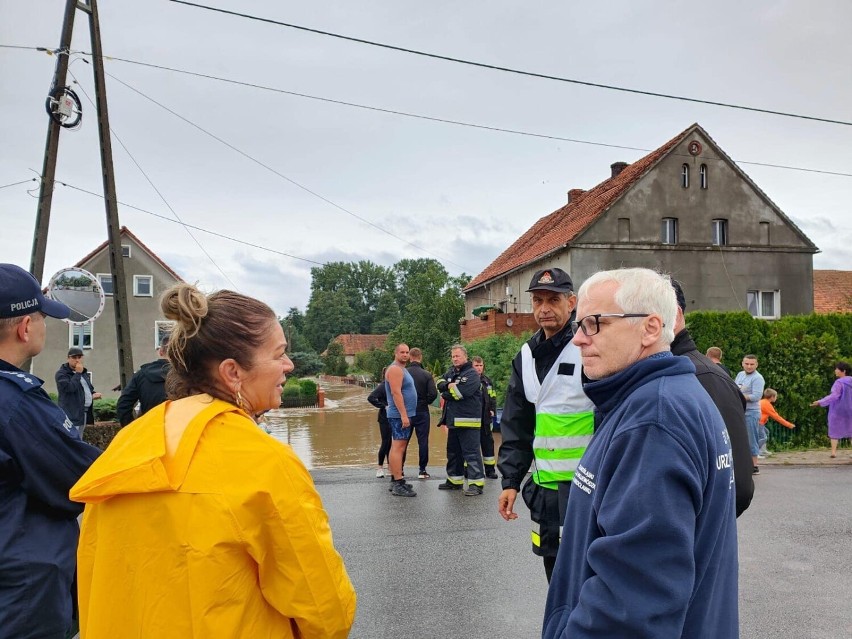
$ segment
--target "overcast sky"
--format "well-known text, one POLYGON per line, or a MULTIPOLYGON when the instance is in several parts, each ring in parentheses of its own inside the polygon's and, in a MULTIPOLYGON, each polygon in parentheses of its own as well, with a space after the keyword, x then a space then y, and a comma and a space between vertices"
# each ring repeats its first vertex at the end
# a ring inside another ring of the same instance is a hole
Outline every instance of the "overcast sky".
MULTIPOLYGON (((107 77, 111 127, 168 203, 164 202, 117 141, 113 140, 118 200, 168 219, 122 206, 119 219, 181 276, 208 289, 232 287, 269 302, 279 314, 307 304, 312 262, 370 260, 388 266, 402 258, 436 257, 453 273, 477 274, 539 218, 564 205, 569 188, 590 188, 609 176, 611 162, 636 160, 646 152, 530 137, 415 119, 251 88, 108 60, 105 71, 141 93, 107 77), (202 249, 175 221, 169 205, 184 223, 280 252, 263 250, 194 230, 202 249), (239 150, 240 154, 140 95, 144 94, 239 150)), ((452 57, 586 81, 852 122, 851 4, 848 0, 757 3, 612 0, 607 3, 474 1, 290 2, 265 0, 209 1, 210 5, 316 29, 452 57)), ((852 127, 618 92, 472 67, 221 14, 161 0, 99 2, 104 54, 340 101, 499 128, 653 150, 697 121, 735 161, 775 164, 852 174, 852 127)), ((850 269, 852 177, 762 167, 744 163, 739 165, 822 250, 814 259, 815 269, 850 269)), ((41 170, 47 122, 43 106, 57 59, 42 52, 0 48, 0 186, 32 178, 41 170)), ((101 199, 58 185, 54 198, 44 277, 75 262, 107 238, 101 199)), ((61 132, 57 181, 102 193, 96 116, 83 91, 93 97, 92 67, 75 54, 69 70, 77 77, 84 111, 82 129, 61 132)), ((0 45, 58 47, 64 0, 0 0, 0 45)), ((37 205, 37 183, 0 189, 0 259, 28 267, 37 205)), ((78 11, 72 50, 91 51, 86 15, 78 11)))

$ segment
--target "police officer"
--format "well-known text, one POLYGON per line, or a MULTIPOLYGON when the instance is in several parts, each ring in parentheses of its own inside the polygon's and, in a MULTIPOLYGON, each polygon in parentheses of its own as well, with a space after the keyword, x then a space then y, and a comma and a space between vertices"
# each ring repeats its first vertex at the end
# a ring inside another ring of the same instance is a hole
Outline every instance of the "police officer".
POLYGON ((47 316, 63 319, 69 316, 69 307, 43 296, 40 285, 31 274, 12 264, 0 264, 0 503, 4 504, 0 510, 0 637, 64 639, 72 624, 72 589, 79 532, 77 517, 84 507, 67 499, 69 490, 101 452, 76 438, 70 421, 43 389, 43 381, 20 368, 24 362, 37 355, 44 348, 47 316))
POLYGON ((585 395, 582 388, 581 360, 579 350, 571 341, 573 336, 570 324, 577 301, 570 276, 560 268, 549 268, 534 273, 529 288, 534 318, 540 328, 514 358, 501 423, 502 440, 497 464, 502 480, 503 490, 498 499, 498 512, 507 521, 517 518, 514 503, 527 472, 533 467, 532 476, 523 487, 523 496, 534 523, 532 534, 533 553, 542 556, 548 583, 551 577, 560 541, 561 516, 574 473, 594 430, 593 404, 585 395))

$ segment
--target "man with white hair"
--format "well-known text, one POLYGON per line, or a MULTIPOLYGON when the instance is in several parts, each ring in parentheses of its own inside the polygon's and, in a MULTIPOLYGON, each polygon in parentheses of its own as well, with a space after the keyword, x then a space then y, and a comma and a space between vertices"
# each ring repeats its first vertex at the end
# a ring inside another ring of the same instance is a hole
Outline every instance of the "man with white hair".
POLYGON ((673 356, 670 351, 677 306, 670 279, 645 268, 598 272, 580 287, 573 341, 580 348, 584 373, 591 380, 583 389, 595 405, 600 422, 574 476, 567 507, 562 540, 548 595, 542 634, 544 639, 601 637, 738 638, 737 551, 731 446, 723 419, 695 377, 695 367, 687 358, 673 356))

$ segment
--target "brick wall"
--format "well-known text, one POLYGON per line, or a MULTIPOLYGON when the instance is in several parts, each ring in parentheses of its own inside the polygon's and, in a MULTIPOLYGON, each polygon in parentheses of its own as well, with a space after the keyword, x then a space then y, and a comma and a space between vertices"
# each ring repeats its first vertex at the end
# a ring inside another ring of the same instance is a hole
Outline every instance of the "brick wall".
POLYGON ((498 313, 490 312, 485 316, 467 319, 465 324, 461 325, 461 341, 468 342, 493 335, 507 332, 519 336, 525 332, 536 331, 538 327, 532 314, 514 313, 498 313), (507 319, 512 319, 512 326, 507 325, 507 319))

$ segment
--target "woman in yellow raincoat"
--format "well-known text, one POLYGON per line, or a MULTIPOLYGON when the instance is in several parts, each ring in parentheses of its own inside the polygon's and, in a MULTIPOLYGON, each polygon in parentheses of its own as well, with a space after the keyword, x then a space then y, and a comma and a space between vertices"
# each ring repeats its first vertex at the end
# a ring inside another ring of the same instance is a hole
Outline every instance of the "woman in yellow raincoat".
POLYGON ((307 470, 288 446, 276 441, 256 425, 255 416, 278 406, 285 376, 294 367, 285 353, 286 341, 273 310, 261 302, 226 290, 207 296, 188 284, 178 284, 162 296, 164 316, 175 321, 167 353, 172 366, 167 382, 170 399, 121 430, 107 450, 71 490, 71 498, 86 503, 78 555, 81 636, 85 639, 162 638, 340 638, 347 637, 355 614, 355 594, 339 554, 335 551, 326 513, 307 470))

